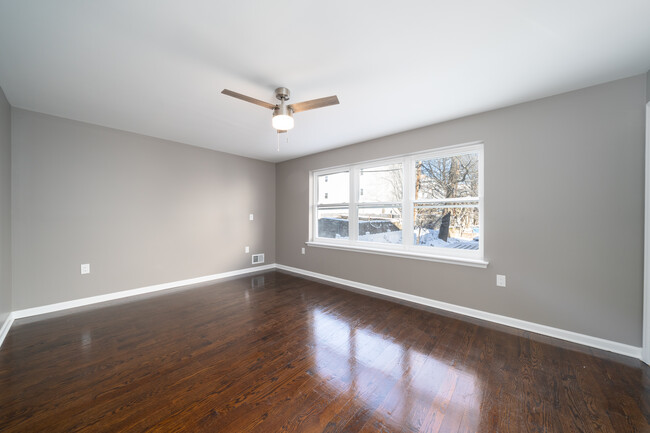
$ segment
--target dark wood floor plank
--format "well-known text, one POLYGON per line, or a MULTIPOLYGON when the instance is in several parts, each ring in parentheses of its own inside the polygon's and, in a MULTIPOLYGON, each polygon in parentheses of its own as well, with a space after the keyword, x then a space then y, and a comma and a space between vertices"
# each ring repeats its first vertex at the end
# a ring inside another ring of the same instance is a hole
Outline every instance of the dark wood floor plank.
POLYGON ((325 432, 574 432, 650 432, 650 368, 636 360, 519 331, 398 304, 280 272, 269 272, 186 289, 174 290, 16 321, 0 350, 0 431, 5 432, 325 432))

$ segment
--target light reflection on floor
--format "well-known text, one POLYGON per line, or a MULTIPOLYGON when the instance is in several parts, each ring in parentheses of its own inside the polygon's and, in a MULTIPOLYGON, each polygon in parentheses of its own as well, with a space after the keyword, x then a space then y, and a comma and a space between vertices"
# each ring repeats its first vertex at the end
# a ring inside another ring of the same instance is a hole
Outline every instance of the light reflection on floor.
POLYGON ((429 354, 425 354, 411 347, 404 347, 389 335, 384 335, 363 327, 353 326, 344 318, 316 308, 313 312, 313 334, 315 349, 315 371, 332 389, 334 393, 348 394, 363 402, 384 425, 393 427, 417 424, 427 431, 438 431, 446 414, 453 414, 455 419, 463 419, 462 425, 470 431, 478 427, 481 394, 475 374, 455 368, 448 360, 441 361, 429 354))

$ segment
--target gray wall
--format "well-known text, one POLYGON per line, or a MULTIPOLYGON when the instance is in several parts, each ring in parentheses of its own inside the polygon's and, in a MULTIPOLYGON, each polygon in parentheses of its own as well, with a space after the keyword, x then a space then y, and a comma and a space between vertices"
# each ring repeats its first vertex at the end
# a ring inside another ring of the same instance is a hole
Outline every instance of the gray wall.
POLYGON ((3 324, 12 308, 12 289, 11 285, 12 281, 11 256, 11 115, 10 106, 1 88, 0 89, 0 326, 3 324))
POLYGON ((273 164, 22 110, 12 108, 13 214, 13 306, 15 310, 251 267, 250 254, 244 254, 244 246, 251 246, 251 253, 266 252, 266 264, 275 261, 275 168, 273 164), (81 263, 91 263, 90 275, 80 275, 81 263), (249 221, 250 212, 255 213, 255 221, 249 221))
POLYGON ((460 119, 281 163, 276 167, 277 263, 373 285, 637 346, 641 345, 642 326, 644 138, 644 111, 647 77, 643 75, 460 119), (308 236, 308 193, 309 170, 317 169, 478 140, 485 142, 485 254, 490 263, 487 269, 309 247, 306 255, 299 254, 308 236), (496 273, 507 275, 507 288, 495 287, 496 273))

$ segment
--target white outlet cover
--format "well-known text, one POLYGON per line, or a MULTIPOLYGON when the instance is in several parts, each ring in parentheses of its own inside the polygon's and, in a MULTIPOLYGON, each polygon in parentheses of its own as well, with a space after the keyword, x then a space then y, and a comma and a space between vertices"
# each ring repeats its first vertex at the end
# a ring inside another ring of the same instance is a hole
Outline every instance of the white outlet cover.
POLYGON ((303 255, 306 254, 305 248, 303 248, 305 247, 301 248, 301 252, 303 255))
POLYGON ((252 221, 254 220, 254 214, 250 213, 252 214, 249 214, 249 220, 252 221))
POLYGON ((504 275, 499 275, 497 274, 496 278, 496 282, 497 286, 502 287, 506 287, 506 276, 504 275))
POLYGON ((245 253, 249 253, 250 249, 249 246, 245 246, 245 253))
POLYGON ((90 272, 90 264, 81 264, 81 274, 89 274, 90 272))

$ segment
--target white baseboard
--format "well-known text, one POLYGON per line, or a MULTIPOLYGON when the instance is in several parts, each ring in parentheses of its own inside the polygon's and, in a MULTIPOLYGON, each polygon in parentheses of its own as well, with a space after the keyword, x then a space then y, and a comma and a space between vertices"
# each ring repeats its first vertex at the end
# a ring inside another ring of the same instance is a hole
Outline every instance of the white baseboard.
POLYGON ((216 274, 155 285, 90 297, 36 307, 15 311, 11 313, 3 325, 0 331, 0 348, 14 320, 27 317, 54 312, 99 303, 134 296, 154 292, 222 279, 257 272, 275 269, 275 264, 261 266, 248 268, 216 274))
POLYGON ((0 329, 0 348, 14 320, 118 299, 200 283, 262 271, 279 269, 362 290, 459 314, 492 322, 600 349, 639 359, 642 359, 642 348, 616 342, 535 323, 444 302, 340 278, 279 264, 271 264, 262 266, 247 268, 228 272, 167 283, 64 302, 20 310, 10 313, 0 329))
POLYGON ((642 348, 595 337, 509 317, 444 302, 366 284, 278 264, 277 269, 283 270, 335 283, 370 292, 447 311, 504 325, 544 335, 608 351, 639 359, 641 359, 642 353, 642 348))
POLYGON ((3 342, 9 331, 9 330, 15 319, 14 313, 10 312, 4 322, 0 328, 0 346, 1 348, 3 342))

